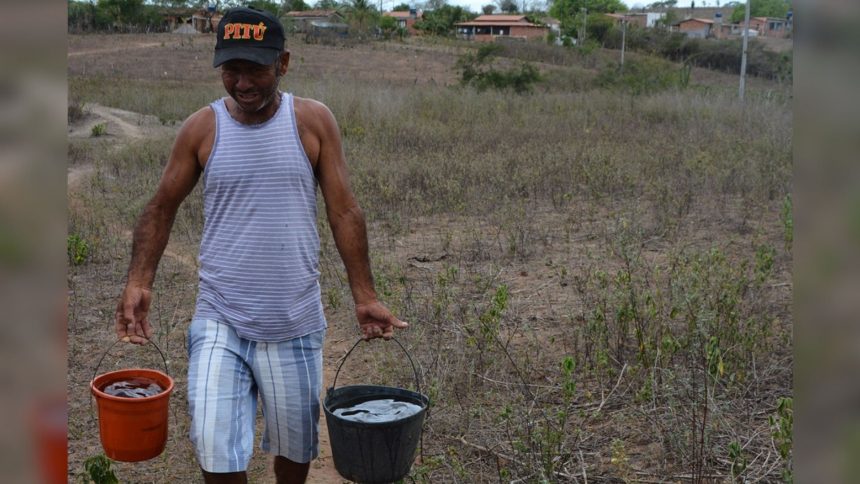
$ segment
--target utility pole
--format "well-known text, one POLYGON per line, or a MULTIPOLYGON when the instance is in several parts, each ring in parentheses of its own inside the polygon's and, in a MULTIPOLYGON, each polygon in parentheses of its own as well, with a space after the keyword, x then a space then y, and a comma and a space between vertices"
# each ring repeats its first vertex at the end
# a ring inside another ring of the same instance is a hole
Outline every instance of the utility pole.
POLYGON ((749 33, 750 9, 750 0, 746 1, 745 13, 744 28, 742 46, 742 52, 741 67, 739 87, 739 98, 743 103, 745 94, 745 82, 747 62, 748 39, 749 33))
POLYGON ((584 6, 583 8, 582 6, 581 11, 583 18, 583 26, 581 36, 580 46, 584 46, 587 34, 587 10, 584 6))
POLYGON ((626 15, 622 20, 622 39, 621 54, 620 69, 623 74, 624 67, 625 52, 626 40, 626 34, 627 20, 626 15))

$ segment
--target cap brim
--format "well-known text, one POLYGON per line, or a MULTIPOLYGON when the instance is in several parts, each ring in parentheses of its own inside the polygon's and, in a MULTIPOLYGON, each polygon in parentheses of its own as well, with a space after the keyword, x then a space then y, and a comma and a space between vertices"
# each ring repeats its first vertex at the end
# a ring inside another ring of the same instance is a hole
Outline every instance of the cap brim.
POLYGON ((265 65, 270 65, 274 63, 281 51, 272 48, 254 47, 234 47, 232 48, 219 49, 215 51, 213 63, 213 67, 218 67, 222 64, 230 60, 241 59, 265 65))

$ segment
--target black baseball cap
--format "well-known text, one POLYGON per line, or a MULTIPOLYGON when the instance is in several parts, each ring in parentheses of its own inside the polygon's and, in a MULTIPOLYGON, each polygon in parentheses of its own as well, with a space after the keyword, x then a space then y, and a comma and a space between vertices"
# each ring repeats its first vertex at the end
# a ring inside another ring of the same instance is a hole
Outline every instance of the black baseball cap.
POLYGON ((237 59, 242 59, 261 64, 273 64, 284 48, 284 29, 279 20, 272 14, 265 11, 244 7, 236 7, 228 10, 218 24, 213 67, 217 67, 230 60, 237 59))

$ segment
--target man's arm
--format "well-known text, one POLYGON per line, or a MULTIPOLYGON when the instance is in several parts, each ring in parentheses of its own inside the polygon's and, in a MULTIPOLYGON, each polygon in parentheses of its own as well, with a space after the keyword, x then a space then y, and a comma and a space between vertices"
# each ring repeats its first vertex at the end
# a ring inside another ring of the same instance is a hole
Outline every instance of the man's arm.
POLYGON ((408 324, 399 320, 382 304, 377 300, 368 254, 368 241, 364 216, 351 190, 339 131, 334 115, 323 105, 315 101, 302 100, 302 121, 315 141, 314 146, 319 151, 309 154, 315 158, 315 171, 325 202, 327 216, 338 251, 344 263, 355 306, 356 316, 365 340, 380 337, 387 339, 393 336, 395 328, 405 328, 408 324))
POLYGON ((151 291, 159 261, 167 244, 170 232, 179 206, 195 185, 202 170, 198 157, 201 145, 214 121, 210 109, 206 108, 192 115, 181 127, 156 192, 144 209, 133 231, 132 254, 125 287, 118 303, 115 315, 117 338, 129 338, 132 343, 142 344, 153 334, 147 318, 151 297, 151 291))

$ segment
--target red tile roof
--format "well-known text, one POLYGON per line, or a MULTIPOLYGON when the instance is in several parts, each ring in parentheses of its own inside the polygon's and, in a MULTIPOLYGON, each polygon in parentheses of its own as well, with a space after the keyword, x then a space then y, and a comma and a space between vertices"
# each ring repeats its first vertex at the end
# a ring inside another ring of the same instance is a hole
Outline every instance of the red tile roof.
POLYGON ((469 22, 463 22, 455 23, 456 26, 474 26, 479 27, 502 26, 514 27, 512 26, 520 27, 545 28, 544 26, 535 24, 528 22, 503 22, 505 21, 497 22, 488 22, 486 21, 482 22, 474 21, 469 22))
POLYGON ((302 18, 307 17, 327 17, 337 13, 336 10, 309 10, 305 11, 292 11, 285 14, 290 17, 302 18))
POLYGON ((677 23, 679 24, 692 21, 696 21, 702 23, 709 24, 713 24, 714 22, 713 20, 697 18, 689 18, 691 19, 686 19, 679 22, 677 23))
POLYGON ((525 15, 482 15, 472 20, 475 22, 491 22, 495 24, 498 22, 521 22, 525 21, 525 15))
POLYGON ((407 11, 393 11, 389 12, 384 12, 383 16, 388 16, 392 17, 397 18, 407 19, 412 17, 411 13, 407 11))

